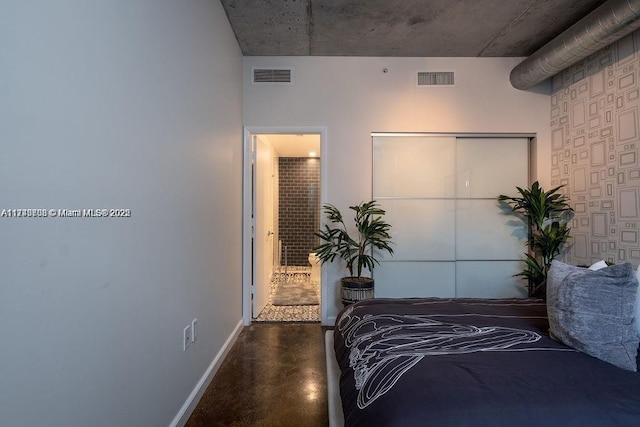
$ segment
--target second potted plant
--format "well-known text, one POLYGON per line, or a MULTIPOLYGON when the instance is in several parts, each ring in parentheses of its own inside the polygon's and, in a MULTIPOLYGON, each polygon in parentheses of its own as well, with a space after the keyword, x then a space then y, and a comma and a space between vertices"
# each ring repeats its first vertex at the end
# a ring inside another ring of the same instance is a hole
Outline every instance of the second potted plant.
POLYGON ((556 187, 545 192, 536 180, 530 188, 524 188, 516 187, 521 197, 515 197, 500 195, 497 200, 508 205, 514 212, 523 216, 529 228, 528 246, 530 251, 525 254, 526 269, 517 275, 528 281, 529 286, 529 297, 545 297, 547 272, 553 259, 560 254, 569 236, 570 230, 568 223, 573 211, 569 204, 569 198, 558 192, 563 186, 556 187))
POLYGON ((314 234, 321 239, 322 243, 314 249, 321 262, 331 262, 338 258, 345 261, 349 276, 341 278, 342 290, 341 295, 344 306, 365 299, 373 298, 374 292, 374 278, 362 275, 365 270, 372 272, 375 266, 380 262, 376 259, 374 251, 381 250, 394 254, 391 245, 390 226, 383 218, 385 211, 378 206, 375 200, 348 207, 355 212, 354 220, 356 231, 353 236, 349 234, 342 215, 338 208, 330 204, 323 205, 324 211, 332 225, 326 224, 324 228, 314 234))

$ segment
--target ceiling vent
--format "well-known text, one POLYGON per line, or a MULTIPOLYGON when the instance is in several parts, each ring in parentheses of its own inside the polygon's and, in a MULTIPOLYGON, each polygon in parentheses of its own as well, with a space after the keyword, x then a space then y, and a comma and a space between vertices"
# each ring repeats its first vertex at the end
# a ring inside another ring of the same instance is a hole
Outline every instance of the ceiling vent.
POLYGON ((252 84, 292 84, 292 68, 252 68, 252 84))
POLYGON ((451 87, 455 86, 455 80, 453 71, 418 71, 417 74, 417 86, 422 87, 431 87, 435 86, 440 87, 451 87))

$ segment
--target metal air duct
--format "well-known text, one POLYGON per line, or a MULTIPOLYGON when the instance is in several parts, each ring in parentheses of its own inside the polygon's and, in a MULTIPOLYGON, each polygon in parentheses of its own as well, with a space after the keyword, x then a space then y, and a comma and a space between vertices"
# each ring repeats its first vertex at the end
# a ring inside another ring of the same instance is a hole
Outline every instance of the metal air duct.
POLYGON ((510 78, 511 83, 514 88, 523 90, 528 89, 567 68, 612 43, 640 28, 640 0, 609 0, 519 64, 511 71, 510 78))

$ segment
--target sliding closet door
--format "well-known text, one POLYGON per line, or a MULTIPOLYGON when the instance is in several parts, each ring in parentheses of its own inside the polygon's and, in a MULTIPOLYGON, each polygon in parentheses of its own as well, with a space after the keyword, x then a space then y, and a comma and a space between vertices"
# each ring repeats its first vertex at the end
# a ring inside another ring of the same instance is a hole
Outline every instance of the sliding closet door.
POLYGON ((516 186, 524 187, 528 186, 528 138, 457 138, 456 143, 456 167, 457 171, 456 194, 456 297, 513 297, 526 296, 521 279, 512 276, 524 268, 522 261, 527 236, 523 222, 515 218, 510 212, 501 210, 495 198, 501 194, 514 194, 516 186))
POLYGON ((375 272, 377 297, 418 297, 423 296, 456 297, 477 296, 488 297, 521 296, 521 287, 512 275, 522 269, 521 259, 527 234, 523 226, 500 210, 495 197, 500 194, 512 194, 515 186, 526 186, 528 179, 528 140, 524 138, 461 138, 420 134, 422 135, 380 135, 373 138, 374 157, 373 194, 387 212, 387 219, 391 223, 395 253, 393 257, 386 256, 375 272))
POLYGON ((374 152, 373 195, 387 212, 387 220, 391 224, 394 244, 394 256, 375 269, 376 296, 383 297, 437 296, 446 297, 455 296, 455 171, 456 157, 455 138, 418 135, 374 136, 374 152))

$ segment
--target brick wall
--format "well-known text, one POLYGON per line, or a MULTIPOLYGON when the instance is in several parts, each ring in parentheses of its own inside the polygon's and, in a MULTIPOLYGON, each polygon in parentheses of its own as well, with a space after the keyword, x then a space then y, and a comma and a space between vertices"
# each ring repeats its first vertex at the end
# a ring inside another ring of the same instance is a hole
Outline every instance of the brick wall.
POLYGON ((284 264, 284 246, 287 246, 288 258, 287 262, 289 266, 309 266, 308 256, 314 246, 318 245, 318 240, 313 233, 320 228, 319 218, 320 206, 320 159, 314 158, 303 158, 281 157, 278 162, 278 191, 279 195, 278 210, 278 225, 279 237, 283 244, 281 264, 284 264))

